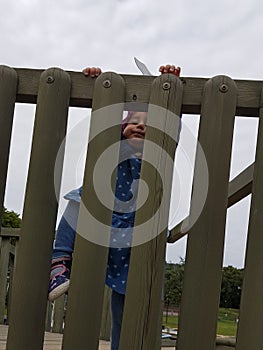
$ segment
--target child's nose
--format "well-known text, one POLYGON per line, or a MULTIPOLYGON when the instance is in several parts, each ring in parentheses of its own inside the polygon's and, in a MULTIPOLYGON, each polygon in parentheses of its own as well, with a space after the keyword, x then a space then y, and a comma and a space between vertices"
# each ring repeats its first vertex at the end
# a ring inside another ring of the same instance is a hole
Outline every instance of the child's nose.
POLYGON ((141 128, 145 128, 146 127, 144 122, 142 121, 140 121, 137 125, 137 127, 141 128))

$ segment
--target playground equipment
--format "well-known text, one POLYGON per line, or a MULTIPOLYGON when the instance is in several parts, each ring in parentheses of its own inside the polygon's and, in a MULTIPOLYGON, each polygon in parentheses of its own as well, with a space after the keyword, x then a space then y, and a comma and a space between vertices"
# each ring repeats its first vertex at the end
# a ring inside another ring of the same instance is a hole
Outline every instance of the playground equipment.
MULTIPOLYGON (((174 229, 169 240, 174 241, 184 235, 188 235, 184 285, 177 344, 178 350, 215 350, 217 314, 219 301, 226 214, 227 208, 252 192, 252 198, 244 281, 236 346, 237 350, 257 350, 262 347, 263 279, 263 239, 261 234, 263 202, 262 185, 263 176, 262 117, 262 81, 235 81, 226 76, 217 76, 210 79, 196 78, 179 78, 167 74, 157 77, 121 75, 107 71, 94 81, 76 72, 66 72, 58 68, 51 68, 46 70, 18 69, 0 66, 0 200, 3 205, 14 108, 16 102, 37 103, 32 149, 29 168, 22 224, 13 280, 7 350, 42 349, 45 326, 48 282, 58 203, 54 187, 54 170, 56 165, 56 185, 60 187, 63 157, 56 158, 66 133, 68 106, 92 107, 91 126, 82 200, 90 215, 88 226, 93 238, 101 228, 101 222, 94 223, 93 218, 102 218, 105 225, 105 237, 110 234, 111 210, 103 207, 94 198, 86 195, 93 189, 92 171, 99 157, 105 149, 110 149, 108 155, 117 164, 118 141, 123 110, 135 110, 149 104, 147 122, 146 146, 143 156, 144 162, 141 175, 153 193, 136 217, 134 225, 140 227, 145 217, 149 218, 144 227, 145 232, 149 233, 144 243, 139 240, 132 248, 132 252, 120 346, 120 350, 139 350, 160 349, 161 333, 161 294, 173 163, 181 113, 201 114, 198 140, 205 156, 208 172, 208 189, 203 209, 194 223, 192 219, 198 204, 204 174, 200 166, 201 152, 197 151, 190 214, 188 218, 174 229), (232 140, 235 116, 259 117, 258 139, 255 163, 229 183, 229 175, 232 140), (156 145, 152 161, 152 144, 156 145), (155 164, 155 173, 148 164, 155 164), (104 116, 103 131, 100 123, 104 116), (106 106, 117 106, 112 109, 106 106)), ((75 249, 63 342, 63 350, 82 349, 97 350, 101 324, 105 273, 108 250, 107 246, 98 244, 78 232, 75 249), (86 281, 93 281, 93 286, 87 285, 86 281)), ((86 215, 82 210, 79 221, 86 215)))

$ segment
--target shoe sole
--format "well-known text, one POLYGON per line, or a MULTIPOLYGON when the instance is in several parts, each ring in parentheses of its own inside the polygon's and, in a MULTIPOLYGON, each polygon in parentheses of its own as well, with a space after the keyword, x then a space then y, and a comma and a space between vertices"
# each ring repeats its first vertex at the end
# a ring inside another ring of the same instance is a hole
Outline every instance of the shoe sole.
POLYGON ((69 280, 59 286, 49 293, 48 298, 49 301, 53 301, 58 298, 62 295, 68 291, 69 287, 70 280, 69 282, 69 280))

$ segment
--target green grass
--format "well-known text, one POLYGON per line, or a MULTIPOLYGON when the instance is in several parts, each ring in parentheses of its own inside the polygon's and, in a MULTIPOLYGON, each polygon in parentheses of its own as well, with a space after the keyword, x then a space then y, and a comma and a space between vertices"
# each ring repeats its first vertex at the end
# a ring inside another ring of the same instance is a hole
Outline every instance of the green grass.
POLYGON ((178 328, 178 316, 169 316, 166 318, 165 314, 163 317, 163 325, 167 328, 178 328))
MULTIPOLYGON (((218 317, 217 334, 218 334, 226 336, 235 336, 236 334, 237 328, 238 310, 220 308, 219 310, 218 317)), ((164 313, 163 320, 163 325, 168 328, 177 328, 178 326, 178 316, 168 316, 167 319, 165 314, 164 313)))
POLYGON ((239 314, 239 310, 231 309, 219 308, 218 318, 217 333, 221 335, 235 336, 236 335, 237 327, 237 322, 239 314))

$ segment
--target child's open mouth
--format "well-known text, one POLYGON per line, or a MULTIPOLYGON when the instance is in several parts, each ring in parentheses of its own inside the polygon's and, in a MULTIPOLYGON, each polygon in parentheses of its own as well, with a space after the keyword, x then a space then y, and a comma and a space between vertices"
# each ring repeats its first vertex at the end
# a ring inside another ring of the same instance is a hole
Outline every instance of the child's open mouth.
POLYGON ((140 138, 144 138, 145 134, 144 133, 136 132, 137 133, 133 133, 133 137, 140 138))

